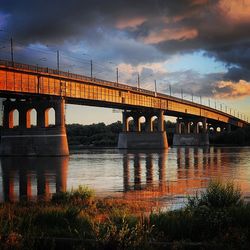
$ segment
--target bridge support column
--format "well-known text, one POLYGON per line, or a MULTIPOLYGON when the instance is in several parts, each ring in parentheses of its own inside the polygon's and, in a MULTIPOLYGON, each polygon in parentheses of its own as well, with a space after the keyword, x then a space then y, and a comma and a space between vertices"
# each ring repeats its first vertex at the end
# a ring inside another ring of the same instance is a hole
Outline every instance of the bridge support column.
POLYGON ((173 146, 204 146, 209 145, 209 137, 207 131, 207 122, 206 118, 198 119, 200 120, 189 118, 185 118, 179 119, 178 117, 176 124, 176 133, 174 134, 173 141, 173 146), (200 121, 202 124, 202 133, 200 133, 199 129, 199 125, 200 121), (182 131, 182 124, 184 125, 184 129, 182 131))
POLYGON ((128 111, 123 112, 123 132, 119 134, 118 144, 118 148, 123 149, 160 149, 167 148, 168 146, 167 138, 166 133, 164 130, 164 113, 161 109, 161 111, 152 112, 140 111, 132 111, 128 112, 128 111), (134 127, 135 131, 129 131, 129 123, 128 121, 131 116, 134 121, 134 127), (152 119, 154 116, 158 116, 157 125, 157 131, 154 131, 152 119), (145 131, 142 131, 140 120, 141 116, 145 118, 145 131))
POLYGON ((199 132, 199 123, 196 121, 194 121, 193 124, 193 132, 194 134, 198 134, 199 132))
POLYGON ((134 130, 137 132, 141 132, 141 129, 140 116, 136 115, 134 117, 134 130))
POLYGON ((128 132, 129 130, 129 122, 127 117, 127 113, 125 110, 122 114, 122 131, 124 132, 128 132))
POLYGON ((175 131, 176 129, 175 133, 177 134, 181 134, 181 120, 180 122, 179 117, 176 121, 176 127, 175 131))
POLYGON ((65 125, 65 115, 64 113, 65 103, 64 99, 59 98, 53 99, 39 99, 25 99, 13 101, 9 100, 4 101, 3 106, 4 106, 3 127, 1 138, 0 154, 4 156, 10 156, 17 155, 28 156, 32 155, 37 156, 60 156, 69 154, 66 132, 65 125), (50 108, 54 109, 55 115, 55 125, 50 126, 48 118, 50 108), (31 110, 36 110, 37 117, 36 120, 36 126, 31 126, 30 122, 31 118, 31 110), (15 109, 19 115, 18 126, 14 126, 14 113, 15 109))
POLYGON ((229 133, 231 132, 232 128, 231 129, 231 124, 227 124, 226 132, 229 133))
POLYGON ((145 115, 145 121, 146 119, 145 124, 146 122, 145 127, 146 132, 153 132, 153 124, 151 115, 147 115, 146 117, 145 115))
POLYGON ((207 133, 207 128, 208 130, 207 125, 207 120, 208 119, 204 118, 202 120, 202 131, 203 133, 207 133))

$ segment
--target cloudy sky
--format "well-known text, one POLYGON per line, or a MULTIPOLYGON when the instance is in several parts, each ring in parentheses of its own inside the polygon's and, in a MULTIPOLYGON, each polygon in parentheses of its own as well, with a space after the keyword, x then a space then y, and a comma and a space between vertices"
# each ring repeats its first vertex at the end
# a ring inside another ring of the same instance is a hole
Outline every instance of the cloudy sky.
MULTIPOLYGON (((217 107, 229 107, 250 116, 250 0, 180 0, 176 1, 168 0, 99 0, 54 0, 50 1, 40 0, 33 1, 25 0, 1 0, 0 11, 0 58, 9 59, 9 39, 13 36, 15 60, 47 66, 56 67, 56 51, 60 50, 60 69, 90 75, 90 60, 93 60, 94 76, 115 81, 116 66, 119 68, 119 81, 136 86, 137 75, 140 74, 142 88, 154 89, 153 81, 157 80, 158 90, 168 94, 170 84, 172 91, 177 97, 183 89, 185 98, 191 98, 191 93, 202 97, 202 102, 207 104, 209 98, 211 107, 217 101, 217 107)), ((101 121, 108 123, 118 120, 121 115, 106 109, 67 106, 67 122, 91 123, 101 121)))

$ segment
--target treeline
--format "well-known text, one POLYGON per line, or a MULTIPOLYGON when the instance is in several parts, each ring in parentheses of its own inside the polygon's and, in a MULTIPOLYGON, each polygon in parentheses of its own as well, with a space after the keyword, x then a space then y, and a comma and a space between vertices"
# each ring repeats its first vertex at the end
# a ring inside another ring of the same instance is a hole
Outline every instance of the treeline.
POLYGON ((103 123, 94 124, 88 125, 72 124, 66 125, 67 132, 68 142, 70 146, 78 145, 95 146, 114 146, 117 144, 119 132, 123 131, 122 130, 122 123, 119 121, 116 122, 109 125, 106 125, 103 123))
MULTIPOLYGON (((106 125, 103 123, 93 124, 89 125, 73 124, 66 125, 67 132, 68 142, 71 147, 82 145, 82 146, 109 147, 117 146, 119 133, 122 132, 122 123, 119 121, 108 125, 106 125)), ((175 127, 175 123, 169 121, 165 122, 169 144, 172 142, 173 132, 175 127)), ((141 130, 144 131, 145 129, 145 124, 142 124, 141 130)), ((157 130, 157 126, 156 121, 154 125, 154 130, 157 130)), ((131 122, 131 131, 133 131, 133 125, 131 122)))
POLYGON ((245 127, 247 128, 239 128, 228 133, 227 132, 219 133, 215 134, 210 136, 210 143, 212 144, 216 144, 235 145, 246 146, 250 146, 250 127, 245 127))

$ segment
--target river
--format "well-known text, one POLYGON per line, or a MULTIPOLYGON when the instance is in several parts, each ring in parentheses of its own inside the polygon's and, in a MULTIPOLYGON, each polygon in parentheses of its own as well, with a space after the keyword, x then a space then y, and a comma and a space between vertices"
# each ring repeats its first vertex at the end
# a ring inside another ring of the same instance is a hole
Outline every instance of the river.
POLYGON ((86 185, 96 190, 97 196, 106 197, 116 197, 131 200, 151 201, 162 207, 175 208, 181 207, 185 203, 187 195, 191 195, 204 190, 211 179, 219 179, 223 181, 233 181, 241 187, 243 194, 247 199, 250 195, 250 147, 211 147, 206 148, 190 147, 174 147, 164 151, 123 151, 116 149, 86 149, 77 151, 73 151, 69 157, 25 157, 5 157, 1 158, 0 176, 0 202, 9 201, 17 201, 22 197, 34 200, 38 197, 49 198, 53 192, 69 190, 72 188, 76 188, 80 185, 86 185))

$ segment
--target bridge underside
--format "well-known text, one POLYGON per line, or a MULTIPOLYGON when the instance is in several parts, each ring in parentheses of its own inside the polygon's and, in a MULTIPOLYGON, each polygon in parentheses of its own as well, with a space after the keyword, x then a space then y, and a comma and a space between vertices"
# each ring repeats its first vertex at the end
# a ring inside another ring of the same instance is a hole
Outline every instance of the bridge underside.
POLYGON ((61 156, 70 154, 69 153, 66 132, 64 114, 64 100, 59 98, 55 99, 41 99, 43 98, 34 100, 30 99, 12 101, 8 100, 4 101, 3 128, 1 132, 1 141, 0 154, 4 156, 61 156), (50 126, 48 118, 48 114, 51 107, 55 112, 55 126, 50 126), (31 118, 31 112, 34 108, 37 112, 37 125, 33 127, 30 122, 31 118), (17 110, 19 115, 19 127, 14 127, 14 111, 17 110))
POLYGON ((128 112, 124 111, 123 114, 123 132, 119 134, 118 148, 122 149, 126 148, 135 149, 163 149, 168 147, 168 143, 166 133, 164 130, 164 112, 162 111, 151 112, 133 111, 128 112), (140 120, 144 116, 145 122, 144 130, 143 132, 140 120), (131 129, 129 125, 130 119, 133 119, 133 126, 131 129), (157 123, 155 127, 154 126, 153 118, 157 117, 157 123))
MULTIPOLYGON (((8 99, 3 102, 4 109, 3 122, 3 128, 1 132, 1 141, 0 154, 4 156, 22 155, 25 156, 61 156, 69 154, 65 124, 65 102, 64 98, 58 97, 49 98, 43 97, 32 97, 34 98, 18 99, 14 100, 8 99), (50 108, 55 110, 55 123, 52 127, 49 123, 48 117, 50 108), (34 108, 37 113, 37 122, 36 126, 31 126, 31 112, 34 108), (18 127, 14 127, 14 112, 16 109, 19 114, 19 123, 18 127)), ((119 135, 118 148, 123 149, 163 149, 168 148, 168 143, 164 120, 164 115, 168 115, 168 111, 153 109, 123 111, 123 130, 119 135), (141 119, 145 120, 142 125, 141 119)), ((177 118, 175 133, 173 137, 173 146, 205 146, 209 145, 209 132, 212 127, 221 126, 221 131, 230 131, 230 125, 222 123, 214 124, 205 117, 187 117, 177 118)))

